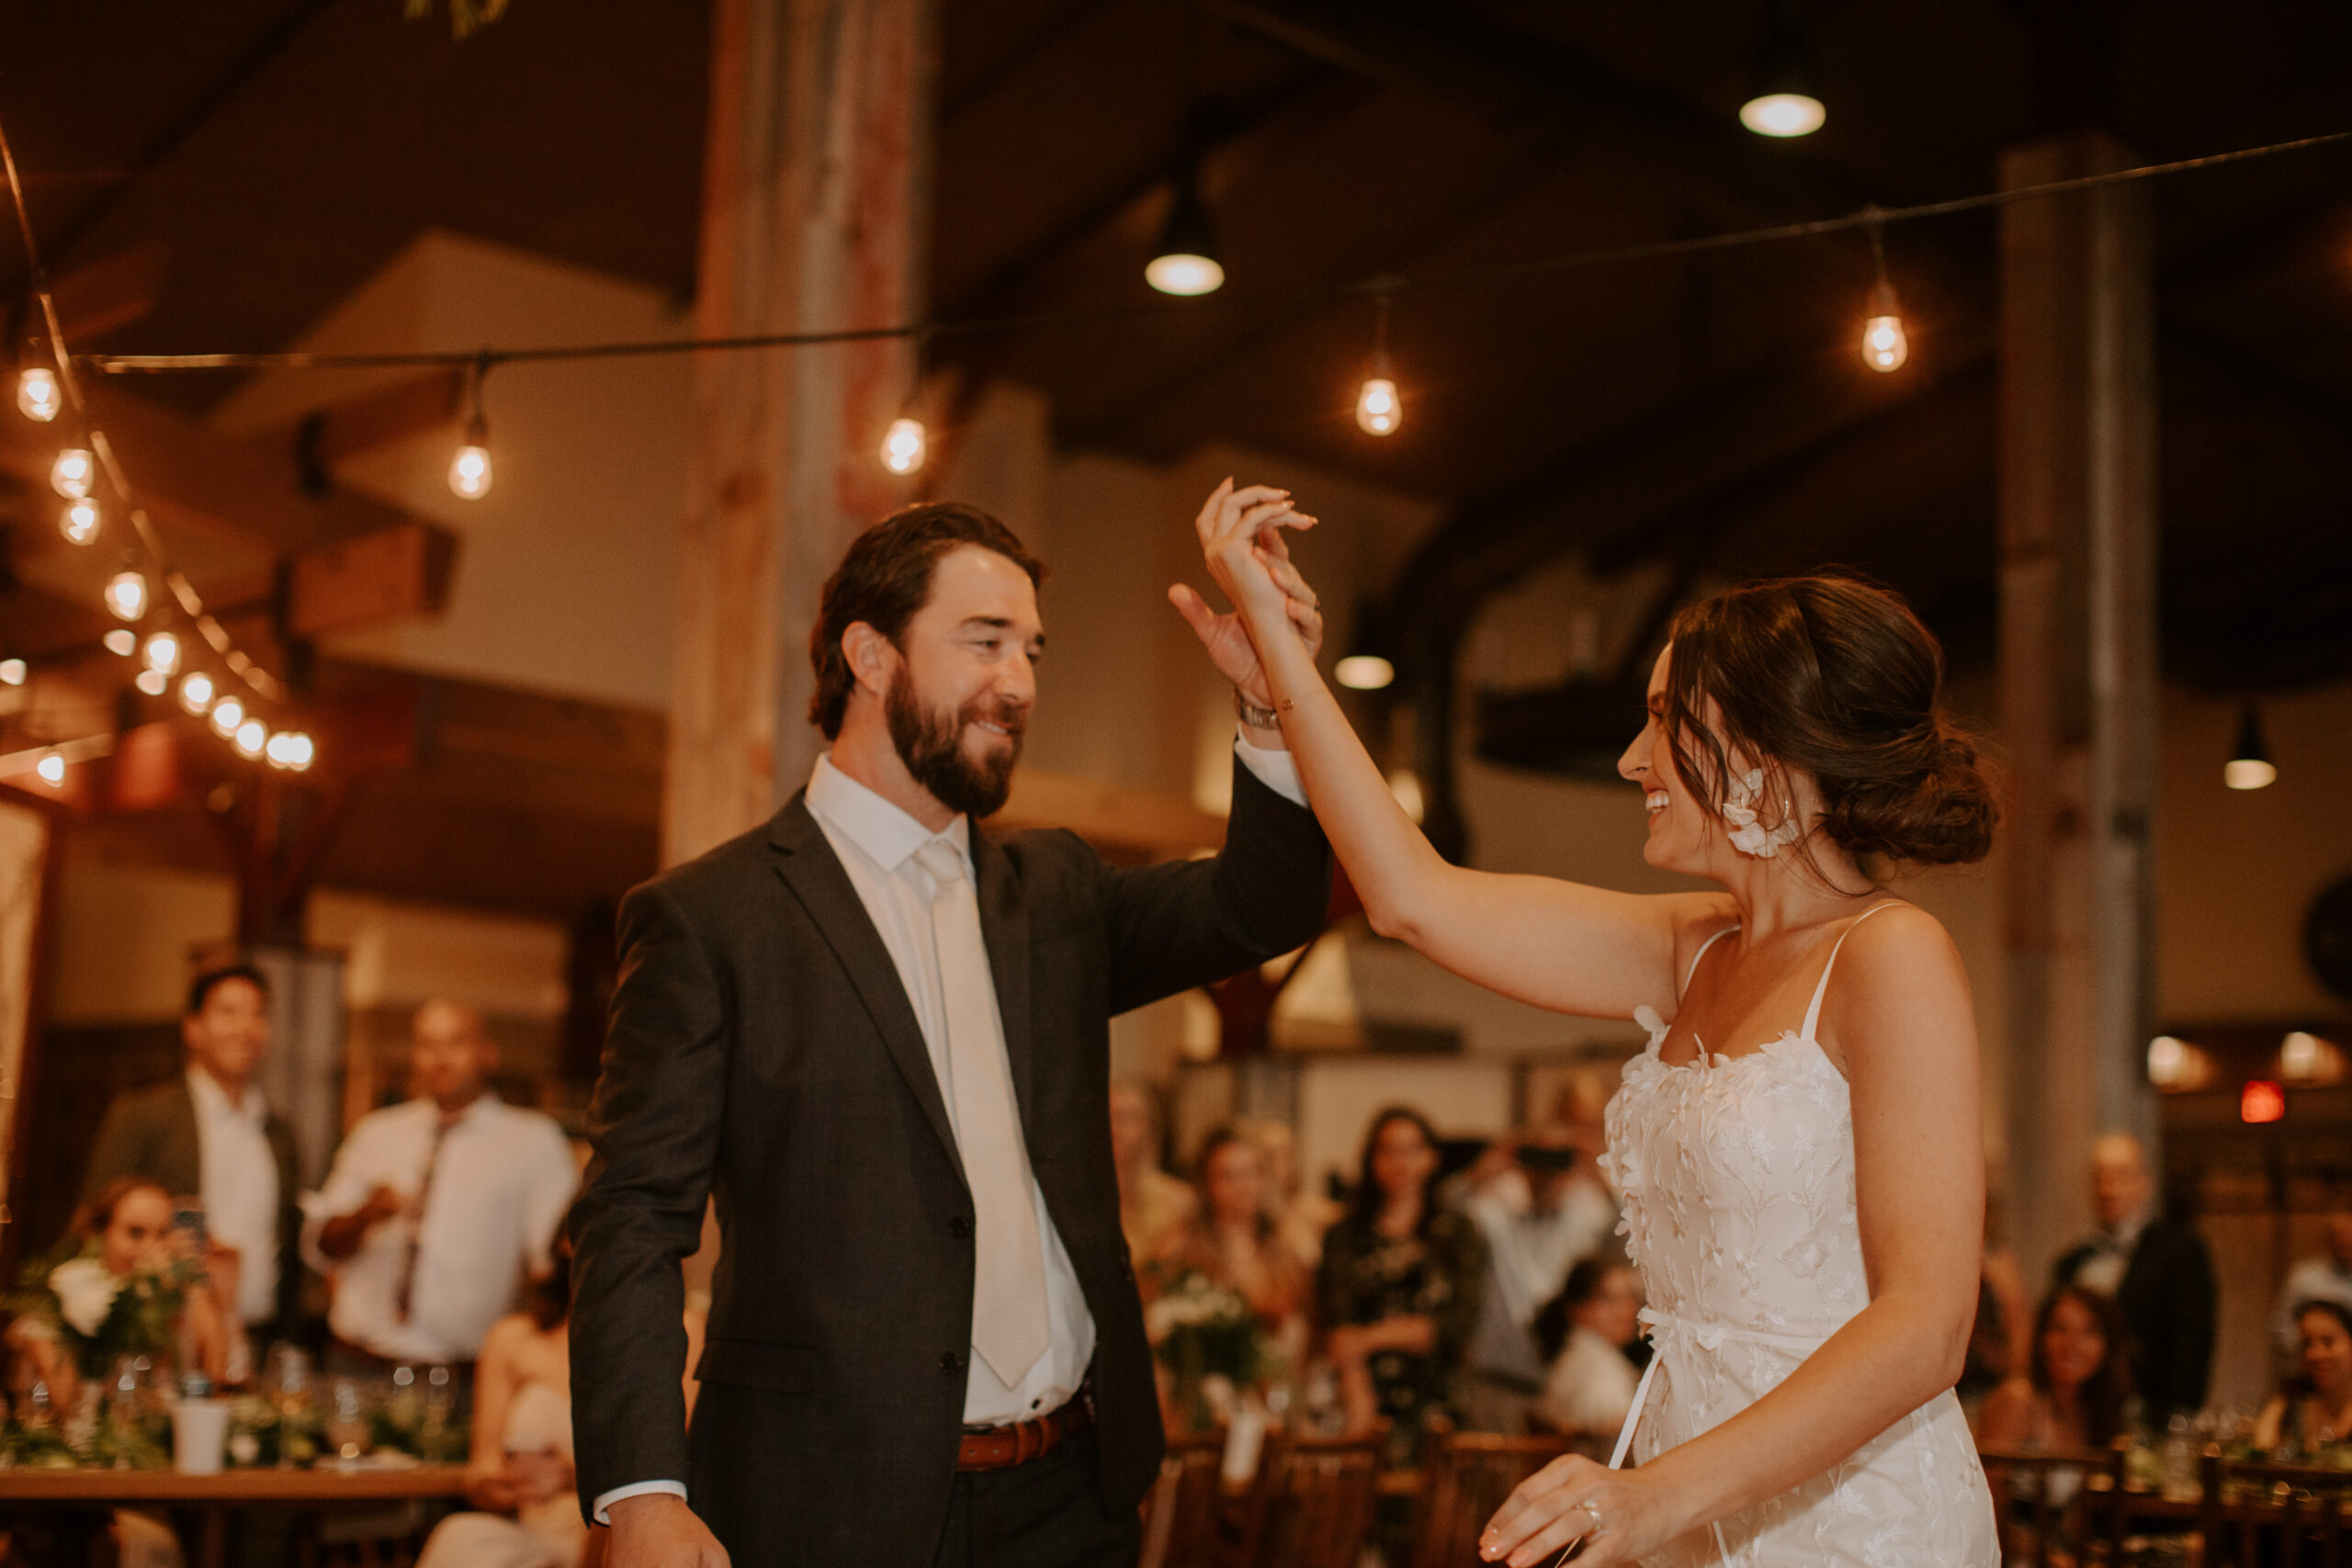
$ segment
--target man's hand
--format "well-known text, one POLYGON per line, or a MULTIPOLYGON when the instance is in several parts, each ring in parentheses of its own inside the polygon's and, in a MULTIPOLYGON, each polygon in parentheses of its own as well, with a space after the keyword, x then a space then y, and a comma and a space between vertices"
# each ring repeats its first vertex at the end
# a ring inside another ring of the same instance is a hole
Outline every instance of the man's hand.
POLYGON ((358 1248, 368 1233, 379 1224, 401 1213, 407 1205, 406 1198, 387 1185, 378 1185, 359 1208, 349 1213, 327 1220, 322 1226, 318 1241, 319 1250, 330 1258, 339 1262, 351 1257, 358 1248))
MULTIPOLYGON (((1316 520, 1294 510, 1287 491, 1260 485, 1237 489, 1229 478, 1208 498, 1195 525, 1218 585, 1238 604, 1245 586, 1233 581, 1211 548, 1216 542, 1247 531, 1268 558, 1265 570, 1286 600, 1286 615, 1312 656, 1320 650, 1324 629, 1317 599, 1291 561, 1283 529, 1311 527, 1316 520)), ((1170 601, 1199 637, 1216 668, 1254 705, 1271 707, 1272 700, 1249 634, 1238 614, 1216 615, 1191 586, 1178 583, 1168 590, 1170 601)))
POLYGON ((728 1553, 683 1498, 669 1493, 648 1493, 617 1501, 608 1510, 612 1524, 610 1547, 605 1558, 607 1568, 730 1568, 728 1553))

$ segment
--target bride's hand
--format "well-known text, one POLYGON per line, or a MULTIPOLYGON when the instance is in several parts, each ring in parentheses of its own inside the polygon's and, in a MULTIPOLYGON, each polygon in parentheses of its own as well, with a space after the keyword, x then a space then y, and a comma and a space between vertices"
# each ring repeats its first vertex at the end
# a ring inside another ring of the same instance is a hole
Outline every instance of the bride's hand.
POLYGON ((1572 1455, 1554 1461, 1521 1483, 1498 1508, 1479 1539, 1480 1558, 1490 1562, 1506 1561, 1514 1568, 1549 1567, 1571 1543, 1585 1542, 1567 1561, 1580 1568, 1634 1564, 1690 1529, 1665 1487, 1636 1471, 1611 1470, 1583 1456, 1572 1455))
POLYGON ((1196 632, 1219 671, 1256 704, 1270 706, 1272 701, 1245 619, 1255 614, 1268 626, 1285 619, 1304 643, 1311 660, 1320 649, 1324 628, 1318 600, 1291 560, 1282 530, 1312 527, 1317 520, 1294 510, 1286 491, 1261 485, 1237 489, 1229 478, 1213 493, 1196 519, 1196 527, 1213 578, 1237 606, 1238 614, 1216 615, 1199 593, 1184 583, 1171 586, 1168 597, 1196 632))

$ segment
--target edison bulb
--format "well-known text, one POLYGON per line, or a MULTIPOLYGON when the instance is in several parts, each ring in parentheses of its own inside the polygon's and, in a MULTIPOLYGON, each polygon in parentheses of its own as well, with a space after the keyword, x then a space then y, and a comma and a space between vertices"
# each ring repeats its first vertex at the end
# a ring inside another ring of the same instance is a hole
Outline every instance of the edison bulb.
POLYGON ((12 658, 0 661, 0 685, 23 686, 28 678, 28 664, 24 659, 12 658))
POLYGON ((1377 436, 1385 436, 1395 432, 1401 422, 1401 401, 1395 381, 1384 376, 1373 376, 1362 383, 1355 409, 1356 423, 1363 431, 1377 436))
POLYGON ((215 692, 214 682, 201 671, 190 672, 181 683, 179 699, 184 708, 192 714, 202 714, 211 702, 215 692))
POLYGON ((486 446, 470 439, 458 448, 448 470, 447 482, 452 492, 462 499, 478 500, 488 492, 492 484, 492 463, 486 446))
POLYGON ((135 679, 134 683, 138 690, 150 696, 162 696, 169 688, 169 676, 164 671, 151 669, 141 671, 135 679))
POLYGON ((1802 137, 1818 130, 1826 121, 1826 109, 1821 101, 1806 94, 1796 92, 1778 92, 1759 96, 1746 102, 1738 113, 1743 125, 1756 134, 1776 138, 1802 137))
POLYGON ((244 710, 241 702, 233 697, 224 697, 211 709, 210 723, 214 730, 224 737, 232 736, 244 720, 244 710))
POLYGON ((40 423, 54 421, 62 407, 62 394, 55 372, 48 367, 36 366, 25 368, 20 373, 17 389, 17 405, 26 417, 40 423))
POLYGON ((880 455, 883 465, 889 472, 899 475, 911 474, 922 468, 927 457, 927 433, 922 422, 910 416, 901 416, 891 423, 881 445, 880 455))
POLYGON ((59 525, 61 533, 70 542, 78 546, 88 545, 97 536, 102 524, 101 510, 94 499, 85 496, 69 502, 61 513, 59 525))
POLYGON ((315 756, 315 747, 311 739, 305 732, 287 732, 281 736, 287 761, 285 764, 291 771, 306 771, 311 764, 315 756))
POLYGON ((1891 372, 1900 367, 1907 358, 1907 340, 1901 317, 1896 314, 1875 315, 1868 321, 1863 337, 1863 353, 1866 363, 1874 370, 1883 373, 1891 372))
POLYGON ((95 464, 90 451, 83 448, 67 448, 59 453, 52 466, 50 481, 59 494, 72 500, 89 496, 95 479, 95 464))
POLYGON ((258 719, 247 719, 235 730, 233 739, 237 750, 245 757, 255 758, 263 754, 268 737, 266 727, 258 719))
POLYGON ((105 591, 107 606, 121 620, 136 621, 144 615, 148 604, 149 591, 144 576, 134 570, 123 570, 110 580, 105 591))
POLYGON ((181 656, 181 647, 177 637, 169 632, 159 632, 147 639, 142 651, 142 662, 149 669, 167 677, 177 670, 181 656))
POLYGON ((36 770, 40 777, 52 786, 61 785, 64 778, 66 770, 65 761, 62 754, 52 751, 44 755, 37 763, 36 770))
POLYGON ((136 651, 137 640, 134 635, 126 628, 115 628, 106 633, 102 639, 102 644, 107 651, 117 656, 127 658, 136 651))

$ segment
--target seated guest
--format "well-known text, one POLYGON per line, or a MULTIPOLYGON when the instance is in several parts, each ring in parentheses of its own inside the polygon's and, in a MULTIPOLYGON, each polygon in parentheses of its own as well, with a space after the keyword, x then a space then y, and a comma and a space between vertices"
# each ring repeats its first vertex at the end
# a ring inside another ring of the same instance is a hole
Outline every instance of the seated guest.
POLYGON ((2314 1301, 2334 1301, 2352 1308, 2352 1210, 2339 1210, 2325 1217, 2325 1248, 2321 1254, 2298 1260, 2290 1269, 2277 1301, 2273 1325, 2283 1355, 2299 1358, 2302 1345, 2299 1325, 2302 1307, 2314 1301))
POLYGON ((2307 1302, 2294 1318, 2299 1335, 2300 1376, 2271 1400, 2257 1418, 2255 1442, 2265 1450, 2298 1452, 2308 1457, 2352 1438, 2352 1309, 2330 1299, 2307 1302))
POLYGON ((1376 1114, 1365 1137, 1352 1203, 1327 1235, 1317 1282, 1320 1318, 1339 1379, 1349 1430, 1369 1433, 1383 1417, 1392 1424, 1387 1463, 1401 1467, 1414 1462, 1428 1416, 1461 1410, 1457 1389, 1486 1273, 1485 1247, 1474 1224, 1439 1206, 1431 1194, 1441 1169, 1435 1132, 1418 1111, 1392 1106, 1376 1114))
POLYGON ((175 1199, 201 1204, 209 1245, 207 1259, 230 1315, 232 1372, 239 1382, 249 1374, 252 1345, 295 1333, 300 1279, 297 1242, 300 1225, 296 1154, 291 1129, 268 1107, 255 1077, 269 1043, 268 982, 256 967, 234 965, 209 970, 193 981, 180 1027, 187 1062, 184 1073, 162 1084, 126 1094, 109 1106, 96 1136, 83 1188, 85 1202, 119 1177, 139 1177, 157 1184, 175 1199))
POLYGON ((1121 1225, 1131 1258, 1139 1263, 1159 1255, 1176 1228, 1193 1219, 1196 1198, 1187 1184, 1159 1168, 1158 1162, 1159 1128, 1150 1091, 1140 1085, 1122 1080, 1110 1086, 1110 1101, 1113 1149, 1120 1198, 1121 1225))
POLYGON ((2132 1381, 2153 1424, 2161 1426, 2172 1413, 2199 1410, 2205 1402, 2213 1352, 2218 1290, 2211 1252, 2193 1226, 2163 1215, 2155 1206, 2155 1186, 2140 1141, 2127 1134, 2110 1133, 2098 1139, 2093 1151, 2093 1197, 2099 1229, 2058 1261, 2052 1284, 2079 1283, 2115 1299, 2132 1336, 2132 1381))
MULTIPOLYGON (((187 1233, 175 1229, 172 1196, 157 1182, 132 1175, 111 1179, 77 1212, 67 1233, 74 1256, 93 1258, 118 1281, 126 1280, 136 1269, 164 1269, 193 1242, 187 1233)), ((78 1395, 79 1377, 72 1350, 43 1318, 20 1314, 9 1326, 5 1338, 20 1361, 11 1384, 27 1389, 36 1380, 47 1384, 54 1409, 71 1410, 78 1395)), ((199 1280, 187 1288, 178 1327, 180 1341, 193 1359, 193 1367, 218 1383, 223 1377, 230 1348, 231 1331, 209 1280, 199 1280)))
POLYGON ((1558 1293, 1571 1268, 1598 1250, 1616 1225, 1617 1208, 1596 1183, 1577 1181, 1578 1158, 1570 1129, 1563 1124, 1533 1129, 1503 1142, 1497 1171, 1476 1186, 1463 1207, 1483 1234, 1488 1258, 1478 1325, 1469 1351, 1472 1371, 1466 1425, 1476 1430, 1524 1434, 1532 1406, 1542 1391, 1546 1369, 1532 1331, 1537 1312, 1558 1293))
POLYGON ((1216 1129, 1204 1143, 1196 1162, 1196 1186, 1202 1201, 1194 1215, 1170 1234, 1157 1257, 1148 1260, 1144 1273, 1150 1293, 1162 1292, 1193 1273, 1241 1294, 1269 1338, 1293 1361, 1304 1348, 1306 1311, 1310 1281, 1305 1268, 1280 1237, 1267 1206, 1263 1154, 1257 1144, 1230 1126, 1216 1129))
POLYGON ((1538 1315, 1537 1328, 1550 1354, 1550 1367, 1532 1414, 1544 1427, 1568 1434, 1616 1436, 1630 1410, 1638 1383, 1634 1365, 1626 1353, 1639 1333, 1640 1293, 1636 1278, 1628 1262, 1612 1258, 1587 1258, 1570 1269, 1563 1290, 1538 1315))
POLYGON ((2026 1448, 2048 1451, 2102 1450, 2127 1427, 2133 1391, 2129 1370, 2129 1333, 2114 1298, 2080 1285, 2065 1285, 2052 1292, 2041 1304, 2032 1331, 2027 1375, 2011 1379, 1987 1397, 1980 1416, 1978 1438, 1987 1448, 2026 1448))
POLYGON ((456 1002, 435 1000, 419 1009, 413 1024, 412 1100, 367 1114, 350 1130, 311 1208, 303 1241, 320 1268, 334 1278, 329 1363, 359 1373, 397 1362, 471 1362, 492 1325, 510 1310, 526 1278, 546 1272, 553 1233, 579 1183, 570 1145, 551 1117, 507 1105, 485 1089, 496 1051, 477 1011, 456 1002))
MULTIPOLYGON (((590 1538, 574 1487, 568 1328, 571 1254, 568 1239, 560 1235, 551 1250, 549 1270, 531 1282, 528 1311, 499 1320, 485 1336, 477 1365, 467 1495, 478 1511, 455 1514, 436 1526, 418 1560, 417 1568, 580 1568, 590 1538)), ((698 1387, 690 1371, 699 1359, 704 1325, 699 1314, 686 1313, 688 1373, 684 1387, 689 1418, 698 1387)))

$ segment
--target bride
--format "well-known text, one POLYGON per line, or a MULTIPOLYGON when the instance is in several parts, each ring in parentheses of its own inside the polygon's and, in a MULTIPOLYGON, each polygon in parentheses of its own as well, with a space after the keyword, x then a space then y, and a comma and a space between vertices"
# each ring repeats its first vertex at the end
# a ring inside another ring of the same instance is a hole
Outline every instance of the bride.
MULTIPOLYGON (((1978 861, 1988 852, 1993 809, 1971 745, 1942 713, 1940 649, 1896 595, 1852 580, 1815 576, 1736 588, 1679 612, 1648 687, 1648 720, 1619 763, 1646 797, 1646 862, 1715 883, 1713 890, 1642 897, 1542 877, 1479 873, 1446 863, 1402 813, 1287 618, 1316 601, 1288 557, 1283 530, 1313 526, 1283 491, 1227 481, 1197 520, 1210 570, 1255 643, 1308 795, 1375 928, 1492 989, 1562 1013, 1639 1020, 1652 1035, 1608 1111, 1609 1145, 1657 1356, 1617 1448, 1638 1470, 1562 1458, 1517 1488, 1479 1539, 1482 1557, 1524 1568, 1569 1553, 1581 1564, 1995 1568, 1999 1560, 1992 1503, 1952 1387, 1963 1362, 1977 1297, 1983 1185, 1976 1040, 1967 979, 1952 942, 1934 918, 1877 886, 1874 866, 1978 861)), ((1204 639, 1232 626, 1182 584, 1170 597, 1204 639)))

